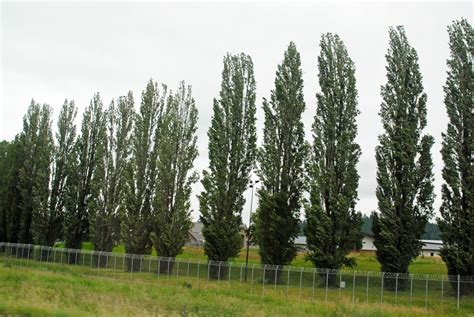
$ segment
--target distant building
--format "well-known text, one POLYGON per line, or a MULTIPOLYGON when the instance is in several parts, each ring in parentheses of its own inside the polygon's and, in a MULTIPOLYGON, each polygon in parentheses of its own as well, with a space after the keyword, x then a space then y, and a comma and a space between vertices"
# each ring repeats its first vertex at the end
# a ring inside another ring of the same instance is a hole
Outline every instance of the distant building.
POLYGON ((299 236, 294 240, 295 244, 298 249, 298 250, 303 251, 307 251, 307 241, 306 236, 299 236))
POLYGON ((376 248, 374 244, 374 239, 375 241, 373 234, 365 234, 362 240, 362 247, 360 251, 365 252, 371 253, 376 251, 376 248))
MULTIPOLYGON (((442 247, 442 240, 420 240, 424 243, 420 255, 424 257, 431 257, 440 256, 440 251, 442 247)), ((194 222, 192 228, 189 233, 189 239, 186 245, 189 246, 202 246, 204 243, 204 238, 202 232, 203 224, 200 222, 194 222)), ((373 234, 369 233, 365 233, 362 242, 362 248, 358 251, 366 253, 375 253, 376 249, 374 242, 374 238, 373 234)), ((295 244, 299 251, 308 251, 307 244, 307 240, 306 236, 298 236, 294 241, 295 244)), ((243 246, 246 246, 246 242, 245 231, 242 229, 241 234, 244 242, 243 246)))
POLYGON ((441 251, 443 245, 442 240, 421 240, 423 243, 421 254, 424 257, 429 257, 440 256, 440 249, 441 251))
POLYGON ((188 241, 186 244, 188 246, 202 246, 204 243, 204 238, 202 232, 203 224, 200 222, 197 222, 193 223, 193 226, 189 232, 189 236, 188 241))

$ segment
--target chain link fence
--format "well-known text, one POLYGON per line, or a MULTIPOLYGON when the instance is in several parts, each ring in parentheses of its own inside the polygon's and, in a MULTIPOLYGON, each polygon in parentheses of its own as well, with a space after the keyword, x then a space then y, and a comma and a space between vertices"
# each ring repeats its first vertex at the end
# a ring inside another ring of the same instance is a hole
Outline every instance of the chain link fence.
POLYGON ((355 303, 382 303, 426 308, 440 305, 474 312, 474 276, 460 276, 367 272, 348 270, 335 270, 305 267, 279 266, 239 263, 170 258, 142 255, 71 249, 0 242, 0 259, 15 266, 27 266, 46 264, 81 268, 81 274, 98 275, 115 278, 127 278, 139 276, 159 281, 173 281, 192 284, 198 287, 244 287, 252 296, 273 296, 293 300, 297 299, 323 302, 328 301, 336 302, 343 301, 355 303))

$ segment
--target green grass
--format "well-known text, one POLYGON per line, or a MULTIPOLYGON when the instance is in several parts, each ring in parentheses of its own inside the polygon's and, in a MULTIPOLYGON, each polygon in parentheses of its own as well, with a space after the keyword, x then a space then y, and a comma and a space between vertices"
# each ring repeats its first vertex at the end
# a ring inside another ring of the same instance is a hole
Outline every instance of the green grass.
MULTIPOLYGON (((447 274, 447 269, 445 264, 440 257, 425 258, 419 257, 409 266, 409 272, 413 273, 434 274, 444 275, 447 274)), ((354 269, 360 271, 369 271, 380 272, 380 265, 375 257, 375 255, 370 253, 359 253, 357 252, 350 255, 355 257, 357 265, 354 269)), ((206 261, 207 258, 202 247, 197 247, 187 246, 183 248, 183 253, 177 256, 178 259, 189 259, 206 261)), ((306 260, 303 252, 299 252, 297 256, 290 265, 297 267, 313 267, 312 263, 306 260)), ((249 255, 249 263, 254 264, 260 264, 260 257, 258 253, 258 248, 250 248, 249 255)), ((244 247, 237 258, 232 259, 232 262, 239 263, 244 263, 246 256, 246 250, 244 247)), ((125 251, 123 245, 118 245, 113 250, 114 253, 124 253, 125 251)), ((93 250, 93 245, 89 242, 83 242, 83 249, 88 250, 93 250)), ((64 247, 64 243, 57 243, 56 246, 62 248, 64 247)), ((156 256, 155 250, 153 250, 151 255, 156 256)))
MULTIPOLYGON (((92 315, 107 316, 117 315, 128 316, 150 315, 179 316, 184 306, 188 316, 468 316, 474 313, 474 299, 463 299, 460 311, 456 311, 452 297, 446 299, 443 305, 436 301, 430 302, 427 309, 416 305, 412 308, 403 304, 395 305, 389 303, 392 295, 386 294, 383 305, 379 303, 378 281, 374 280, 370 287, 369 303, 365 303, 363 289, 357 294, 354 305, 349 294, 341 293, 336 289, 330 289, 326 303, 324 288, 316 288, 316 297, 312 297, 311 288, 303 287, 302 291, 293 285, 287 290, 286 286, 262 285, 257 273, 253 283, 240 283, 238 279, 220 282, 194 277, 194 269, 189 276, 158 276, 154 274, 110 270, 35 261, 0 257, 0 315, 59 316, 88 316, 92 315)), ((414 295, 416 300, 423 301, 423 292, 416 291, 414 295)), ((298 280, 298 273, 292 277, 298 280)))

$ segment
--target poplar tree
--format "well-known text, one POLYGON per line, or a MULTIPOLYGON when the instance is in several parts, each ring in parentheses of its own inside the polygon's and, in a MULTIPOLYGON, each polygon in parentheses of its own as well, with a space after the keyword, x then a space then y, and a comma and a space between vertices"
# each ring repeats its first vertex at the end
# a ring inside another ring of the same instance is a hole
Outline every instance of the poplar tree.
POLYGON ((50 167, 52 158, 53 144, 51 126, 51 108, 47 105, 41 105, 32 101, 29 108, 23 120, 23 131, 20 135, 19 150, 22 157, 20 164, 18 178, 18 184, 21 197, 21 203, 20 207, 21 211, 18 238, 19 243, 41 243, 40 234, 43 219, 42 214, 46 212, 48 208, 50 173, 50 167), (34 227, 32 231, 32 223, 34 223, 34 227))
POLYGON ((168 97, 160 129, 158 144, 158 156, 156 192, 154 202, 153 230, 151 236, 154 247, 159 256, 168 257, 175 257, 182 252, 182 248, 189 237, 189 231, 192 227, 190 199, 191 191, 191 185, 197 181, 197 173, 192 171, 194 161, 198 154, 196 142, 197 138, 196 134, 198 114, 192 94, 191 86, 187 86, 182 82, 177 92, 168 97))
MULTIPOLYGON (((67 169, 70 169, 70 174, 66 181, 66 199, 65 203, 66 209, 64 235, 66 248, 81 249, 82 243, 89 235, 89 221, 94 207, 93 200, 98 194, 98 188, 102 181, 97 172, 98 167, 101 163, 104 152, 105 128, 105 120, 102 101, 98 93, 94 95, 89 105, 84 111, 81 128, 81 133, 75 143, 74 156, 68 163, 67 169)), ((75 257, 69 260, 72 264, 79 259, 75 257)))
MULTIPOLYGON (((474 123, 473 104, 474 100, 473 93, 474 86, 473 81, 474 74, 472 66, 472 57, 474 53, 473 41, 474 35, 472 27, 465 18, 448 26, 450 56, 447 61, 448 69, 446 83, 444 87, 445 97, 444 101, 449 119, 447 130, 442 136, 442 148, 441 152, 444 163, 442 174, 444 181, 442 188, 442 204, 440 210, 442 218, 438 219, 438 223, 443 241, 442 257, 447 266, 449 275, 455 275, 470 276, 474 275, 474 169, 474 140, 473 131, 474 123)), ((474 286, 463 282, 459 290, 462 295, 474 292, 474 286)), ((453 283, 457 286, 457 280, 453 283)))
POLYGON ((120 240, 120 211, 122 207, 124 192, 125 170, 129 160, 131 152, 130 147, 133 124, 134 106, 132 93, 130 91, 127 96, 120 97, 117 101, 117 106, 113 100, 104 115, 105 124, 104 153, 101 157, 101 161, 96 172, 100 180, 97 197, 93 197, 94 205, 93 213, 91 216, 91 234, 95 250, 111 252, 113 248, 120 240))
POLYGON ((316 267, 335 269, 340 269, 342 265, 355 266, 355 258, 346 256, 362 238, 362 221, 361 214, 355 210, 357 199, 357 192, 359 176, 357 170, 357 165, 361 152, 360 147, 355 141, 357 130, 356 118, 359 113, 357 106, 357 94, 354 63, 350 58, 343 42, 337 35, 327 33, 322 36, 320 44, 321 52, 318 58, 319 78, 321 93, 316 94, 317 102, 317 107, 313 125, 313 142, 311 159, 308 165, 310 190, 310 203, 306 210, 307 225, 306 229, 307 243, 309 251, 308 257, 316 267))
POLYGON ((22 201, 19 184, 19 177, 20 167, 23 160, 20 150, 20 134, 17 134, 14 140, 10 142, 7 150, 5 166, 6 172, 6 178, 4 181, 6 186, 4 194, 4 215, 6 223, 5 227, 6 231, 6 242, 18 243, 22 201))
POLYGON ((9 150, 12 143, 4 140, 0 142, 0 242, 7 242, 7 195, 9 179, 9 171, 11 167, 8 159, 9 155, 9 150))
MULTIPOLYGON (((263 135, 264 139, 258 155, 259 167, 258 173, 262 186, 258 192, 259 196, 259 206, 255 215, 255 235, 259 248, 262 264, 281 265, 287 265, 295 258, 297 250, 294 241, 299 231, 299 218, 304 186, 304 162, 307 151, 307 145, 304 140, 304 127, 301 119, 305 108, 302 73, 300 55, 292 41, 285 52, 283 61, 278 67, 276 72, 275 89, 271 91, 271 101, 263 100, 263 108, 265 116, 263 135)), ((275 271, 268 271, 265 279, 272 281, 275 277, 275 271)))
MULTIPOLYGON (((202 183, 204 190, 199 197, 201 216, 200 218, 203 224, 204 248, 205 253, 210 261, 226 261, 238 255, 243 243, 240 231, 242 222, 241 214, 245 201, 243 194, 247 187, 249 180, 249 175, 255 163, 256 147, 255 112, 256 85, 254 77, 253 65, 251 57, 242 53, 238 55, 227 54, 224 58, 224 65, 219 99, 214 99, 212 121, 208 133, 209 141, 208 146, 209 168, 203 172, 202 183)), ((218 278, 218 266, 211 266, 211 277, 218 278)), ((227 274, 226 268, 220 268, 221 278, 227 274)))
MULTIPOLYGON (((132 156, 126 167, 125 190, 125 201, 122 220, 122 236, 126 252, 136 254, 150 254, 152 246, 150 239, 150 233, 152 229, 153 198, 155 193, 156 173, 157 155, 158 151, 159 127, 161 123, 163 109, 166 98, 166 87, 163 85, 163 90, 160 94, 157 84, 150 80, 147 85, 146 89, 142 92, 142 98, 139 112, 135 116, 134 125, 131 143, 132 156)), ((128 264, 130 269, 139 270, 140 266, 140 262, 136 261, 132 264, 131 260, 128 264)))
POLYGON ((56 139, 57 143, 54 148, 52 166, 52 177, 50 195, 47 208, 37 213, 36 219, 33 224, 36 232, 36 243, 42 245, 53 246, 56 241, 62 237, 65 208, 65 185, 70 173, 67 169, 68 164, 74 154, 74 145, 76 134, 76 126, 74 122, 77 114, 77 109, 73 101, 66 100, 63 105, 59 114, 57 126, 56 139))
MULTIPOLYGON (((419 70, 418 57, 414 48, 409 45, 403 26, 389 29, 390 44, 386 57, 387 83, 381 87, 381 95, 383 99, 380 112, 384 133, 379 136, 379 144, 376 148, 377 174, 377 186, 376 190, 379 212, 374 214, 373 230, 375 239, 376 255, 383 272, 408 273, 408 265, 419 255, 422 245, 421 239, 425 227, 433 211, 433 166, 430 151, 434 141, 432 137, 422 133, 427 123, 426 95, 423 91, 422 76, 419 70)), ((387 278, 383 283, 388 290, 395 290, 396 279, 387 278)), ((397 284, 400 289, 404 289, 406 280, 400 279, 397 284)))

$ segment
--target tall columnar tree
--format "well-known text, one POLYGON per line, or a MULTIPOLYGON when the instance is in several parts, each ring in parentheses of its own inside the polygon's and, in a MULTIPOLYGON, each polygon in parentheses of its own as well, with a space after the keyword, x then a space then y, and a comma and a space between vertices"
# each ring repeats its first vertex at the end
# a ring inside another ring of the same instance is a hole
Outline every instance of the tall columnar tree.
MULTIPOLYGON (((150 239, 150 234, 152 227, 153 198, 155 194, 156 170, 159 135, 163 109, 166 98, 166 87, 163 87, 163 92, 160 94, 157 84, 150 80, 142 94, 140 110, 135 117, 135 121, 131 144, 132 156, 126 167, 125 190, 124 188, 125 200, 122 223, 122 234, 126 252, 138 254, 150 254, 152 246, 150 239)), ((138 264, 134 263, 133 268, 138 270, 138 264)))
POLYGON ((321 93, 317 93, 317 108, 313 126, 313 139, 312 156, 308 165, 310 189, 310 203, 306 211, 307 224, 306 231, 309 252, 308 257, 316 267, 339 269, 344 265, 351 266, 355 264, 354 258, 346 256, 362 238, 362 221, 361 214, 355 210, 357 199, 357 190, 359 177, 356 167, 361 153, 359 145, 355 141, 357 130, 356 118, 359 112, 357 108, 357 94, 354 63, 350 58, 343 42, 338 36, 329 33, 322 36, 320 44, 321 52, 318 58, 319 78, 321 93))
POLYGON ((91 234, 95 250, 108 251, 109 253, 120 240, 120 210, 122 207, 124 192, 125 170, 130 159, 131 149, 130 151, 131 134, 133 126, 134 107, 133 96, 131 92, 127 96, 123 96, 118 99, 117 106, 113 100, 105 114, 106 129, 104 155, 101 157, 102 161, 97 170, 98 178, 102 180, 98 188, 98 195, 93 198, 95 207, 91 216, 91 234))
POLYGON ((153 244, 159 256, 174 257, 182 252, 182 248, 188 239, 192 223, 190 216, 190 205, 191 185, 197 181, 197 173, 192 171, 194 161, 198 154, 196 142, 197 138, 196 134, 198 114, 192 94, 190 86, 186 87, 183 81, 177 92, 169 96, 166 105, 160 130, 158 144, 158 157, 156 193, 154 203, 153 231, 151 235, 153 244))
MULTIPOLYGON (((224 58, 224 65, 219 99, 214 99, 211 127, 208 132, 209 142, 208 146, 209 160, 209 168, 203 172, 202 183, 204 190, 199 197, 203 234, 205 241, 204 247, 205 253, 210 261, 225 261, 238 255, 242 245, 242 239, 240 234, 241 222, 241 214, 245 201, 243 194, 247 187, 249 180, 249 175, 255 163, 256 145, 255 112, 256 85, 254 77, 253 66, 251 57, 242 53, 238 55, 227 54, 224 58)), ((226 271, 221 269, 221 275, 225 275, 226 271)), ((212 271, 213 277, 216 277, 216 272, 212 271)))
POLYGON ((73 159, 74 151, 74 145, 76 134, 76 126, 74 122, 77 114, 77 109, 73 101, 66 100, 63 105, 59 114, 57 126, 56 139, 56 144, 54 148, 52 167, 52 176, 50 196, 47 208, 36 213, 36 218, 33 224, 34 230, 36 234, 36 244, 52 246, 62 236, 65 208, 65 185, 71 171, 67 169, 69 162, 73 159))
MULTIPOLYGON (((473 92, 474 88, 473 81, 474 76, 472 64, 472 57, 474 53, 473 39, 474 35, 472 27, 467 20, 463 19, 454 23, 448 27, 451 54, 447 62, 448 66, 448 77, 444 86, 446 107, 449 121, 446 133, 441 134, 443 139, 441 152, 444 163, 443 174, 444 183, 442 187, 442 204, 440 210, 442 218, 438 222, 443 241, 443 247, 441 255, 448 268, 448 274, 474 276, 474 155, 474 122, 473 105, 474 101, 473 92)), ((474 291, 474 286, 462 283, 461 293, 466 294, 474 291)))
POLYGON ((3 242, 7 241, 7 194, 9 182, 9 173, 10 175, 11 164, 8 159, 9 157, 9 151, 12 143, 5 140, 0 142, 0 241, 3 242))
MULTIPOLYGON (((261 180, 262 186, 258 192, 259 196, 259 205, 255 218, 255 236, 260 247, 259 251, 262 263, 276 265, 287 265, 294 259, 297 250, 294 241, 299 231, 298 225, 304 185, 304 162, 307 152, 307 145, 304 140, 304 127, 301 119, 305 108, 303 93, 303 84, 300 55, 292 41, 284 55, 283 63, 277 66, 275 88, 271 93, 271 101, 263 100, 263 108, 265 115, 263 144, 258 156, 259 166, 258 174, 261 180)), ((272 280, 274 275, 270 272, 268 279, 272 280)))
POLYGON ((19 242, 24 243, 41 243, 40 239, 40 225, 37 224, 42 221, 41 215, 48 210, 49 187, 50 177, 50 168, 52 157, 53 145, 51 125, 51 108, 47 105, 41 105, 32 101, 23 121, 23 131, 20 136, 19 150, 23 158, 20 163, 18 183, 21 199, 21 210, 19 234, 19 242), (32 223, 34 223, 34 230, 32 230, 32 223))
MULTIPOLYGON (((64 236, 65 240, 65 246, 68 248, 80 249, 84 240, 89 235, 89 217, 93 209, 93 198, 98 196, 98 188, 103 180, 99 176, 97 172, 98 167, 102 162, 102 158, 104 154, 105 126, 105 120, 102 101, 98 93, 94 95, 89 105, 84 112, 82 122, 81 133, 76 140, 73 159, 68 162, 67 167, 69 175, 66 181, 66 196, 65 207, 66 205, 64 236)), ((76 261, 77 257, 69 261, 76 261)))
POLYGON ((23 159, 20 149, 20 134, 16 134, 14 141, 11 141, 7 149, 5 166, 6 172, 6 179, 4 179, 6 187, 4 193, 4 209, 6 225, 6 241, 16 243, 19 239, 20 223, 22 200, 19 184, 19 179, 20 169, 23 159))
MULTIPOLYGON (((432 162, 430 150, 433 144, 433 137, 421 134, 427 123, 426 95, 423 91, 422 76, 419 70, 418 57, 414 48, 409 45, 403 26, 389 29, 390 44, 386 57, 387 83, 381 87, 382 102, 380 112, 384 133, 379 136, 379 144, 376 148, 377 174, 377 185, 376 194, 378 201, 379 212, 374 215, 373 231, 375 237, 376 255, 383 272, 407 273, 409 265, 420 252, 422 244, 420 239, 424 232, 425 226, 433 211, 433 184, 432 162)), ((395 289, 395 279, 389 279, 383 284, 389 289, 395 289)), ((400 288, 404 287, 404 279, 397 282, 400 288)))

